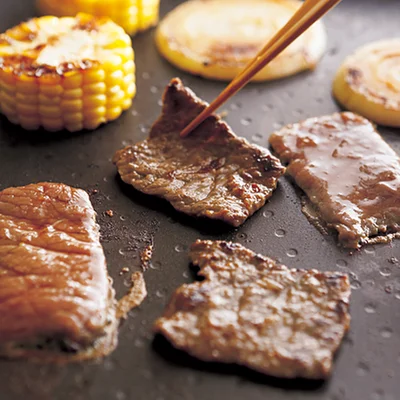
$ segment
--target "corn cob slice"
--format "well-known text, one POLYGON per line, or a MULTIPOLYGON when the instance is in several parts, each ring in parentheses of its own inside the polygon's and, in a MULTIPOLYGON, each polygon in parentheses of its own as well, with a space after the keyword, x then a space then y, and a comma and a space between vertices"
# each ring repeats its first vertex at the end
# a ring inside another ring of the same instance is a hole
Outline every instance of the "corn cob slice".
MULTIPOLYGON (((256 54, 289 19, 302 4, 300 0, 190 0, 177 7, 164 18, 159 25, 156 32, 156 44, 161 54, 170 62, 181 69, 206 78, 231 81, 256 54)), ((292 75, 303 70, 314 68, 325 51, 326 43, 326 33, 322 22, 317 22, 274 60, 256 75, 252 80, 261 81, 276 79, 292 75)))
POLYGON ((355 112, 381 125, 396 127, 400 127, 400 38, 394 38, 371 43, 360 48, 346 59, 337 72, 333 85, 333 93, 337 100, 348 110, 355 112))
POLYGON ((95 129, 101 124, 118 118, 122 112, 130 107, 136 92, 134 55, 129 36, 118 25, 106 18, 99 19, 86 14, 79 14, 74 18, 41 17, 21 24, 0 35, 0 110, 12 123, 19 124, 26 129, 33 130, 42 127, 50 131, 66 129, 72 132, 84 129, 95 129))
POLYGON ((79 12, 83 12, 91 14, 95 16, 103 17, 103 16, 111 18, 114 22, 122 26, 129 35, 133 35, 157 24, 159 13, 159 6, 160 0, 37 0, 37 8, 42 15, 54 15, 59 17, 66 16, 74 16, 79 12))

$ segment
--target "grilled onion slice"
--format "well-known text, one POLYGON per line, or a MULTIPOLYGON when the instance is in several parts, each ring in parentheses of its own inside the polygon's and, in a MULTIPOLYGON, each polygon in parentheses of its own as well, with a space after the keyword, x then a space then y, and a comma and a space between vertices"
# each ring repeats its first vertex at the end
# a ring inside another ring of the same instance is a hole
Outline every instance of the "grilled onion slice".
POLYGON ((333 85, 333 93, 340 104, 347 109, 357 113, 381 125, 396 127, 400 127, 400 38, 395 38, 374 42, 360 48, 346 59, 337 72, 333 85))
MULTIPOLYGON (((302 1, 294 0, 191 0, 179 6, 165 17, 160 24, 156 33, 156 44, 161 54, 174 65, 181 69, 206 78, 220 80, 232 80, 240 71, 287 21, 301 5, 302 1)), ((326 35, 325 30, 321 22, 317 22, 279 56, 255 76, 252 80, 261 81, 276 79, 291 75, 304 70, 314 68, 324 52, 326 45, 326 35)))

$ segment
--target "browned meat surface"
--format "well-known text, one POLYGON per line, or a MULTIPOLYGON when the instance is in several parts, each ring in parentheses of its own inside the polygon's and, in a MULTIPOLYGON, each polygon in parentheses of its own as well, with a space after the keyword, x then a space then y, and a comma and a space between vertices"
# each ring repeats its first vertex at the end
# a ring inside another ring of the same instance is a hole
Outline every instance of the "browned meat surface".
POLYGON ((163 316, 155 322, 155 331, 163 334, 175 346, 202 360, 241 364, 260 372, 278 377, 300 377, 316 379, 325 378, 331 372, 333 356, 349 326, 350 318, 348 313, 350 290, 348 277, 342 274, 309 270, 289 269, 264 256, 258 255, 238 244, 215 241, 198 241, 192 245, 190 256, 193 263, 201 268, 199 274, 206 280, 180 286, 173 295, 163 316))
POLYGON ((376 131, 373 125, 367 120, 354 114, 347 112, 316 118, 312 118, 297 124, 287 126, 270 137, 270 143, 282 161, 289 164, 287 170, 297 184, 305 193, 327 227, 336 229, 340 241, 345 247, 356 248, 365 243, 373 241, 387 241, 400 233, 400 159, 376 131))
POLYGON ((0 355, 7 357, 25 357, 56 361, 61 359, 54 350, 66 350, 70 353, 80 352, 76 359, 98 357, 111 351, 116 346, 116 330, 119 322, 116 317, 117 305, 107 272, 103 250, 99 241, 99 228, 95 221, 95 214, 86 192, 62 184, 42 183, 14 188, 9 188, 0 192, 0 355))
POLYGON ((248 143, 245 139, 239 138, 231 131, 227 124, 214 115, 209 118, 185 139, 180 138, 179 133, 188 123, 206 107, 206 103, 197 98, 191 90, 184 87, 179 79, 172 79, 164 94, 162 114, 152 127, 148 139, 118 151, 113 158, 123 181, 146 194, 159 196, 168 200, 176 210, 192 215, 222 220, 235 226, 239 226, 265 203, 276 187, 277 180, 285 171, 278 159, 272 156, 268 150, 248 143))

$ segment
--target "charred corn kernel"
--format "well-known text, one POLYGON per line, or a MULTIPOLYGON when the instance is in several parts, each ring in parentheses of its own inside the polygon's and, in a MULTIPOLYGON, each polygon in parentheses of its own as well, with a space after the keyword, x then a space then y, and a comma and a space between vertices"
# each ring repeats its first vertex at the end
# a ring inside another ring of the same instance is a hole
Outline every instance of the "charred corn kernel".
POLYGON ((333 93, 337 100, 347 109, 357 113, 379 124, 394 127, 400 127, 400 38, 394 38, 371 43, 359 49, 345 60, 337 72, 333 85, 333 93))
POLYGON ((137 32, 145 30, 157 24, 159 13, 159 6, 160 0, 37 0, 37 8, 42 15, 54 15, 59 17, 66 16, 75 16, 78 12, 82 12, 94 15, 100 17, 108 17, 123 28, 130 35, 136 34, 137 32))
MULTIPOLYGON (((160 23, 156 32, 156 44, 161 54, 170 62, 182 70, 211 79, 231 81, 258 52, 294 14, 303 3, 299 0, 191 0, 181 4, 168 14, 160 23)), ((322 22, 318 21, 291 45, 256 75, 253 80, 262 81, 282 78, 304 70, 314 68, 325 51, 326 45, 326 33, 322 22)))
POLYGON ((107 18, 98 18, 84 14, 79 14, 75 17, 45 17, 34 19, 11 29, 0 35, 0 110, 11 122, 22 125, 25 129, 37 129, 41 127, 51 131, 66 129, 72 131, 83 129, 94 129, 101 124, 119 117, 122 112, 131 106, 132 100, 136 93, 134 56, 130 39, 123 29, 107 18))

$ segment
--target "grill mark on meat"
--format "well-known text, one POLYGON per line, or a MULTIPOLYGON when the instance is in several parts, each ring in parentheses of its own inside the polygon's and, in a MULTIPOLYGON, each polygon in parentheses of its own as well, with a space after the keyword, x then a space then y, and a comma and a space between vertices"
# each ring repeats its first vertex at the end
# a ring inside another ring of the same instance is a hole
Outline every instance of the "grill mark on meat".
POLYGON ((175 291, 161 318, 155 322, 154 331, 164 335, 174 346, 204 361, 214 361, 240 364, 269 375, 288 378, 300 377, 315 379, 325 378, 331 373, 333 357, 349 327, 350 319, 349 313, 350 283, 347 275, 335 272, 322 272, 314 270, 290 269, 262 255, 258 255, 236 243, 197 240, 191 247, 190 256, 192 263, 200 268, 199 276, 204 277, 203 281, 183 285, 175 291))
POLYGON ((215 115, 210 116, 205 122, 185 139, 180 138, 179 132, 208 105, 195 96, 191 90, 184 87, 181 81, 176 78, 170 82, 163 96, 163 112, 151 129, 148 139, 118 151, 113 160, 123 181, 144 193, 161 197, 169 201, 175 209, 190 215, 221 220, 234 226, 239 226, 256 211, 263 206, 276 187, 278 178, 284 173, 284 167, 268 150, 251 144, 235 135, 224 121, 215 115))
POLYGON ((0 357, 13 358, 27 358, 34 361, 51 362, 75 361, 101 357, 111 352, 117 344, 117 332, 120 317, 124 317, 120 310, 128 310, 129 306, 137 306, 145 296, 144 280, 136 274, 139 293, 132 290, 117 303, 111 280, 108 276, 103 251, 99 241, 99 228, 95 220, 95 212, 85 191, 54 183, 40 183, 16 188, 9 188, 0 192, 0 357))
POLYGON ((326 228, 337 231, 339 240, 346 248, 359 248, 363 244, 387 242, 400 235, 400 159, 394 151, 383 139, 368 120, 349 112, 316 118, 312 118, 293 125, 289 125, 270 136, 271 145, 283 162, 288 163, 287 171, 307 196, 310 204, 306 204, 303 211, 309 219, 313 223, 322 231, 326 228))

